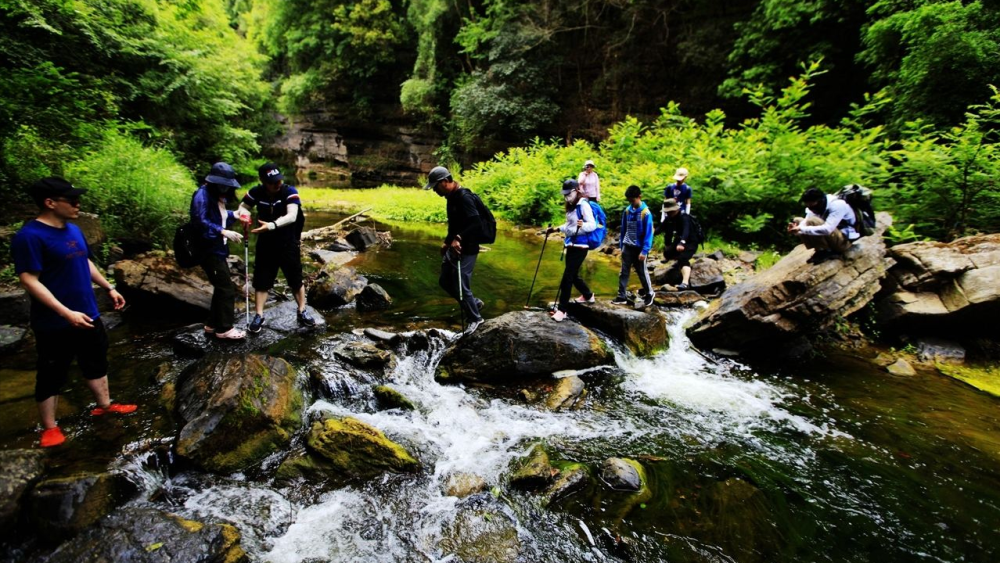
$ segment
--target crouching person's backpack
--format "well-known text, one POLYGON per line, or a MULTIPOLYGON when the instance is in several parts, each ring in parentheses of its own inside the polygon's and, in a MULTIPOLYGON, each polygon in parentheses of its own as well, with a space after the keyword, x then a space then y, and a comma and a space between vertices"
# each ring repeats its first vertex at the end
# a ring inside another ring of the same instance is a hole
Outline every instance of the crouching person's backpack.
POLYGON ((876 227, 875 213, 872 206, 872 194, 871 190, 857 184, 852 184, 843 187, 835 196, 846 202, 854 212, 855 218, 855 230, 862 236, 868 236, 874 233, 875 225, 876 227))
MULTIPOLYGON (((599 248, 603 243, 607 233, 607 217, 602 207, 597 202, 588 199, 597 227, 592 231, 586 234, 588 248, 592 250, 599 248)), ((582 220, 582 213, 578 206, 577 211, 578 219, 582 220)))
POLYGON ((176 260, 179 266, 183 268, 190 268, 200 264, 204 252, 201 246, 200 236, 195 225, 189 221, 181 225, 176 229, 173 241, 173 248, 176 260))

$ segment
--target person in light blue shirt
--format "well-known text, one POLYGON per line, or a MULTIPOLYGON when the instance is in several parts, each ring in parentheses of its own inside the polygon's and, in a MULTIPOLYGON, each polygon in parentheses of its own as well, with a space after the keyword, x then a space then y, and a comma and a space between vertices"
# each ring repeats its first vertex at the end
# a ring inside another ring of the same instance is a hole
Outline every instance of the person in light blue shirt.
POLYGON ((622 264, 619 279, 618 293, 612 304, 627 304, 627 288, 631 269, 636 271, 642 288, 636 301, 636 308, 652 306, 654 295, 646 261, 652 247, 653 237, 653 227, 652 214, 645 203, 641 199, 641 190, 637 185, 630 185, 624 195, 629 202, 622 214, 620 244, 622 264))

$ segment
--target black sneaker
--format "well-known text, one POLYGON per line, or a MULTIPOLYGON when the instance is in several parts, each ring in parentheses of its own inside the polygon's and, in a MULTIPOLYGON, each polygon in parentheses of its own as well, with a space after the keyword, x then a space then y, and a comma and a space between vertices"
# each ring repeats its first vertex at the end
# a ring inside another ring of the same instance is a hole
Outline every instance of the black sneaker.
POLYGON ((690 285, 683 283, 677 285, 677 290, 680 291, 684 291, 690 289, 690 285))
POLYGON ((250 333, 256 334, 260 332, 264 323, 264 317, 256 313, 247 328, 250 333))
POLYGON ((613 300, 610 302, 613 304, 619 305, 623 304, 627 304, 628 302, 627 298, 623 296, 618 296, 613 300))
POLYGON ((642 300, 644 307, 648 307, 653 305, 655 297, 655 292, 650 291, 642 300))
POLYGON ((315 319, 311 316, 307 309, 299 312, 297 316, 298 324, 303 326, 310 327, 315 327, 317 323, 315 319))

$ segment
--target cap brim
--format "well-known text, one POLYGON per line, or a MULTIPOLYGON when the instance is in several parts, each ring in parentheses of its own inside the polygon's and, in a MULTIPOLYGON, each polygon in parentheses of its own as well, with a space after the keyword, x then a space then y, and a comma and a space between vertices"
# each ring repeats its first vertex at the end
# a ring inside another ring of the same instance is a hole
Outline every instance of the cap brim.
POLYGON ((423 187, 424 190, 429 190, 433 188, 438 182, 430 182, 423 187))
POLYGON ((66 197, 79 196, 85 194, 88 190, 85 188, 77 188, 75 187, 64 194, 62 194, 66 197))
POLYGON ((683 176, 675 175, 673 178, 675 181, 680 182, 684 181, 685 180, 687 176, 683 176))
POLYGON ((209 175, 205 177, 205 181, 210 183, 227 186, 235 188, 241 188, 240 184, 234 179, 230 179, 218 176, 213 175, 209 175))

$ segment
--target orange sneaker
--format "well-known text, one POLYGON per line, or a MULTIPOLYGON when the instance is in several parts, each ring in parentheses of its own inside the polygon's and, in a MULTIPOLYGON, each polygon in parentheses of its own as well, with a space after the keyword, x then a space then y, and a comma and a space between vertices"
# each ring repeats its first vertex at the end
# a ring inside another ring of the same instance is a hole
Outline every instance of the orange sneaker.
POLYGON ((105 407, 96 407, 91 412, 91 416, 100 416, 107 413, 122 414, 126 414, 131 413, 137 410, 137 405, 129 404, 112 403, 105 407))
POLYGON ((40 445, 43 448, 57 446, 64 443, 66 439, 64 435, 59 427, 52 427, 54 428, 45 429, 41 432, 40 445))

